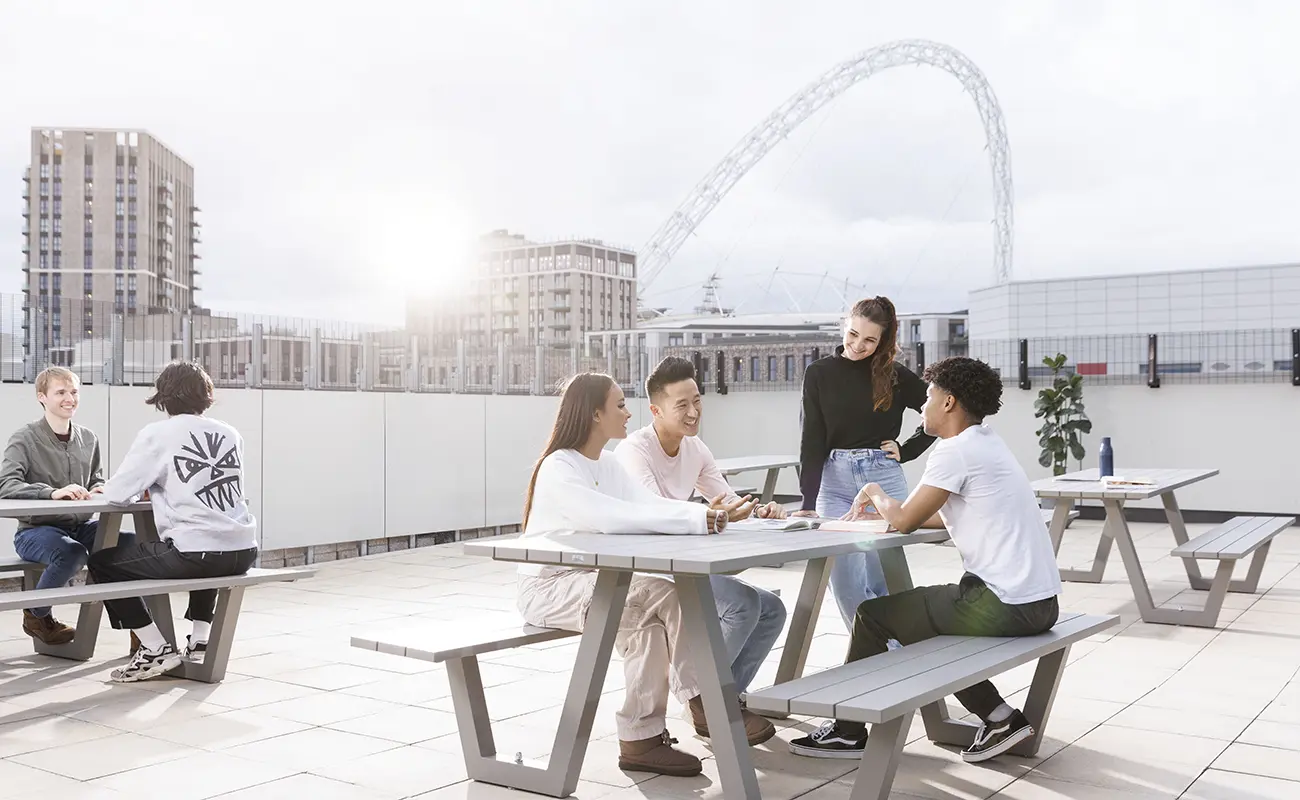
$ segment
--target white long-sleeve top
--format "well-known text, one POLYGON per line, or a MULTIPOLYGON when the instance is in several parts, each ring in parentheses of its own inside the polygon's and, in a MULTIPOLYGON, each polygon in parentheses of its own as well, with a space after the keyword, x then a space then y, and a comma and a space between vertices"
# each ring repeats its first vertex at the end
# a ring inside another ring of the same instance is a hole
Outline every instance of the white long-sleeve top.
MULTIPOLYGON (((707 507, 701 504, 663 498, 637 483, 624 469, 612 451, 603 451, 598 460, 591 460, 575 450, 559 450, 545 457, 538 471, 530 514, 522 538, 557 532, 592 532, 610 534, 707 534, 707 507)), ((526 575, 545 575, 569 569, 536 565, 521 565, 519 572, 526 575)))
POLYGON ((104 500, 117 505, 128 505, 148 490, 160 538, 171 541, 182 552, 213 552, 242 550, 257 547, 256 523, 244 493, 244 442, 233 426, 199 415, 183 414, 146 425, 137 436, 119 468, 103 486, 104 500))

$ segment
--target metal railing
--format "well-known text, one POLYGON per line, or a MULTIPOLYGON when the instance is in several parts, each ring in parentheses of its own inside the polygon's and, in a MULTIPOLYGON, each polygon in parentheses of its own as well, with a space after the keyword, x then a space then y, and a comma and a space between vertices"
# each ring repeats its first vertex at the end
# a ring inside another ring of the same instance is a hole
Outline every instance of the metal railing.
MULTIPOLYGON (((654 348, 570 344, 470 346, 464 342, 380 326, 265 315, 202 313, 126 313, 128 304, 51 296, 43 303, 16 294, 0 296, 0 380, 30 383, 45 365, 63 365, 75 370, 86 383, 148 385, 167 362, 181 357, 202 362, 218 386, 296 389, 443 392, 491 394, 552 394, 563 380, 581 370, 611 374, 630 396, 640 396, 645 378, 662 357, 673 354, 694 361, 706 392, 799 390, 807 364, 834 351, 837 340, 806 335, 719 338, 705 343, 654 348)), ((1009 384, 1032 387, 1049 379, 1044 357, 1065 354, 1067 371, 1080 374, 1090 384, 1235 383, 1300 383, 1300 329, 1280 329, 928 342, 903 346, 898 360, 919 373, 927 364, 952 355, 970 355, 992 364, 1009 384)))

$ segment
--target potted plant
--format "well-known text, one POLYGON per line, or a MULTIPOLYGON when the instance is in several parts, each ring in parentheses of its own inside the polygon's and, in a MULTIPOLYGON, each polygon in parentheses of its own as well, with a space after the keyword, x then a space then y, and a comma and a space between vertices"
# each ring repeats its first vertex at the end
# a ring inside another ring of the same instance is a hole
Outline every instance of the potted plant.
POLYGON ((1042 426, 1036 431, 1041 449, 1039 460, 1040 466, 1051 467, 1054 476, 1065 474, 1070 456, 1080 463, 1086 453, 1080 437, 1091 432, 1092 424, 1085 412, 1082 397, 1082 376, 1065 370, 1066 356, 1059 353, 1055 356, 1043 358, 1043 363, 1052 371, 1052 385, 1041 389, 1035 402, 1035 417, 1043 420, 1042 426))

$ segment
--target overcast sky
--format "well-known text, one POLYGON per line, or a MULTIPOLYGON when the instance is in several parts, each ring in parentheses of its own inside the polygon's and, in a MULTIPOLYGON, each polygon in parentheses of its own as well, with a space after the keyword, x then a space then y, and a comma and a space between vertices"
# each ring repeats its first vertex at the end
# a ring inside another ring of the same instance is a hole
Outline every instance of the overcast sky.
MULTIPOLYGON (((761 119, 835 63, 893 39, 926 38, 957 47, 986 74, 1006 118, 1015 188, 1015 278, 1292 262, 1300 256, 1300 3, 1272 2, 803 2, 608 2, 523 1, 314 3, 231 0, 213 3, 0 0, 0 172, 10 200, 0 202, 0 292, 21 290, 21 181, 32 126, 146 128, 194 165, 204 234, 202 303, 215 309, 391 322, 400 318, 405 298, 454 268, 469 236, 504 227, 540 239, 580 234, 640 248, 699 180, 761 119)), ((964 305, 965 290, 993 282, 992 190, 983 126, 958 81, 936 69, 906 67, 864 80, 802 126, 737 185, 652 287, 654 301, 679 306, 696 302, 704 275, 719 271, 724 301, 744 309, 839 306, 830 284, 893 294, 907 310, 940 310, 964 305)))

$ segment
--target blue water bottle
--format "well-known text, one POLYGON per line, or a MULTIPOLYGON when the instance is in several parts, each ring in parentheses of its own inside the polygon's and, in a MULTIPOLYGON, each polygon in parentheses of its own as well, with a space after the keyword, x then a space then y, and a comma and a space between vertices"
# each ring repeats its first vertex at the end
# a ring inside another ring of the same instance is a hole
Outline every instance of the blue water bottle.
POLYGON ((1113 452, 1110 437, 1102 437, 1099 455, 1099 473, 1100 477, 1104 477, 1113 476, 1113 452))

